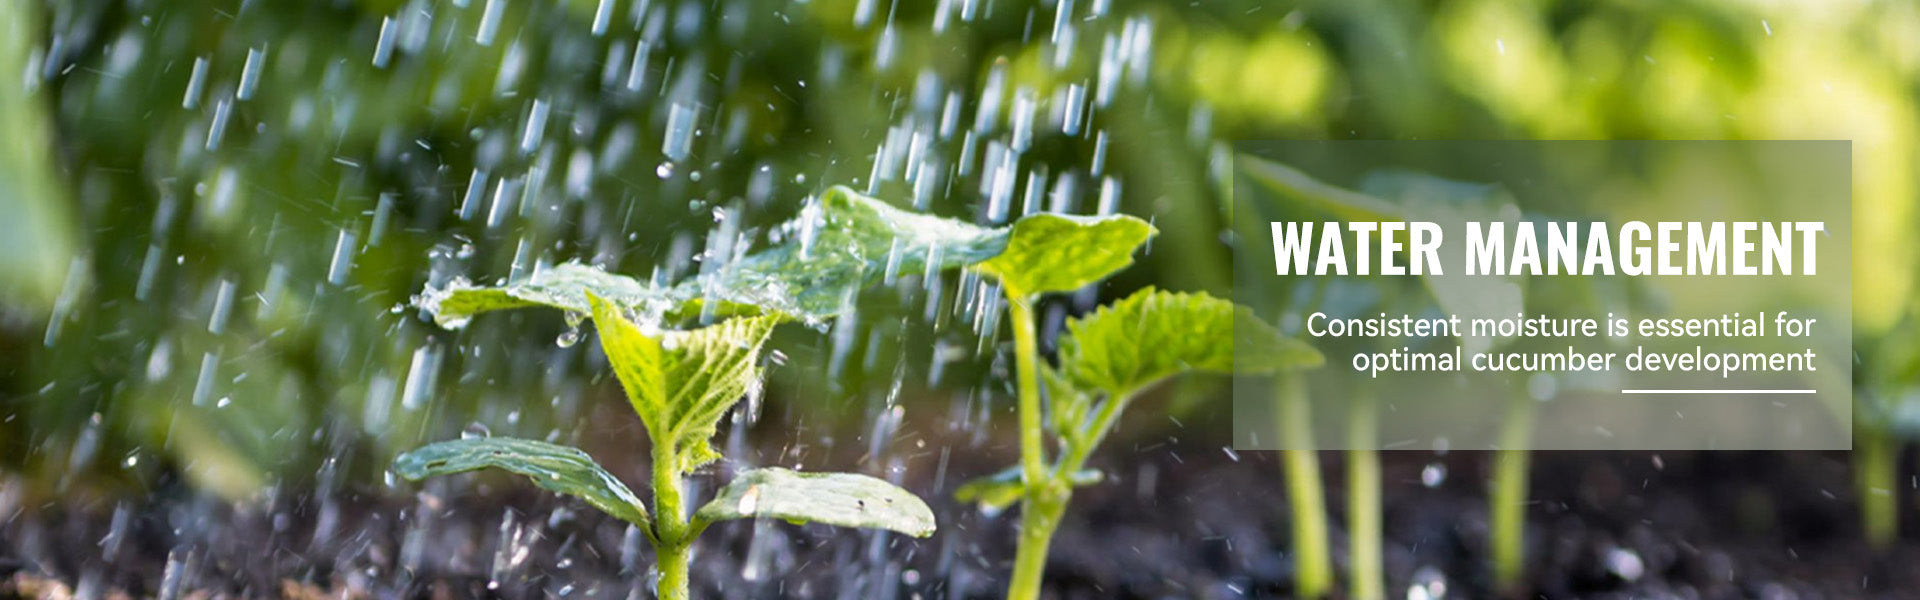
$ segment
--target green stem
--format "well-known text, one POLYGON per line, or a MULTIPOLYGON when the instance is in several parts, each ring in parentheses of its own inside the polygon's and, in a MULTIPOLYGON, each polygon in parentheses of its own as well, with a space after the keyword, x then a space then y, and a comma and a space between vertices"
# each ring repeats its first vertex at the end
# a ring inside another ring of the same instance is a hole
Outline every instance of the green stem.
POLYGON ((1007 595, 1010 600, 1034 600, 1038 598, 1052 537, 1059 526, 1071 495, 1071 489, 1050 477, 1045 485, 1030 487, 1024 503, 1014 570, 1007 595))
POLYGON ((1046 459, 1043 444, 1043 420, 1038 378, 1038 348, 1031 299, 1028 295, 1008 288, 1009 310, 1008 316, 1014 336, 1023 482, 1025 486, 1019 542, 1017 547, 1014 572, 1006 597, 1017 600, 1030 600, 1038 597, 1051 539, 1058 527, 1071 493, 1064 480, 1053 477, 1046 469, 1046 459))
POLYGON ((1008 288, 1009 314, 1015 342, 1016 375, 1018 388, 1018 413, 1021 432, 1021 455, 1024 479, 1029 486, 1041 480, 1045 472, 1042 413, 1037 368, 1038 350, 1031 298, 1008 288))
POLYGON ((1292 533, 1295 549, 1296 585, 1295 596, 1305 598, 1325 597, 1331 589, 1333 578, 1329 547, 1323 486, 1316 451, 1313 446, 1310 413, 1304 380, 1296 374, 1282 374, 1278 380, 1283 456, 1290 503, 1292 507, 1292 533))
POLYGON ((692 540, 687 517, 683 508, 683 482, 677 467, 676 452, 670 445, 656 443, 652 452, 652 474, 654 493, 655 548, 658 576, 656 592, 658 600, 687 600, 689 596, 688 557, 692 540))
POLYGON ((1033 332, 1033 299, 1012 290, 1006 290, 1006 315, 1014 327, 1014 375, 1020 384, 1020 455, 1021 475, 1025 475, 1027 486, 1042 480, 1046 472, 1046 450, 1041 444, 1041 379, 1038 366, 1041 359, 1041 345, 1033 332))
POLYGON ((664 542, 656 548, 658 560, 659 579, 657 583, 657 597, 661 600, 685 600, 689 597, 688 556, 690 544, 684 542, 671 544, 664 542))
POLYGON ((1145 388, 1106 392, 1106 398, 1092 420, 1080 426, 1081 430, 1067 437, 1067 447, 1054 472, 1054 478, 1063 481, 1069 481, 1072 474, 1082 469, 1091 452, 1102 443, 1134 395, 1145 388))
POLYGON ((1864 530, 1869 543, 1875 550, 1884 550, 1890 547, 1897 537, 1899 524, 1896 489, 1898 473, 1899 441, 1881 426, 1860 424, 1855 435, 1854 462, 1857 492, 1860 498, 1864 530))
POLYGON ((1376 414, 1376 401, 1369 393, 1361 392, 1354 397, 1350 406, 1348 466, 1348 514, 1351 561, 1350 574, 1351 597, 1355 600, 1382 600, 1386 597, 1382 542, 1383 534, 1380 462, 1377 449, 1376 414))
POLYGON ((1525 513, 1530 455, 1533 402, 1523 391, 1510 396, 1507 417, 1502 426, 1490 494, 1490 530, 1493 577, 1497 588, 1508 593, 1518 592, 1522 583, 1525 513))

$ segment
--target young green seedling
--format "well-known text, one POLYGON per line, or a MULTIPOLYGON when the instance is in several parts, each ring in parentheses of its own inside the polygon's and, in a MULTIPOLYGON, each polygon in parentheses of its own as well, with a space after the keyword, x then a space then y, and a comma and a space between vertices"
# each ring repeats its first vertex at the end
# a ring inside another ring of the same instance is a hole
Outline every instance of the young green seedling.
POLYGON ((709 525, 722 520, 766 517, 796 522, 885 529, 925 538, 935 530, 933 514, 919 498, 889 483, 863 475, 847 473, 799 473, 779 468, 753 469, 740 474, 711 501, 689 515, 683 481, 702 466, 720 458, 709 444, 720 418, 760 381, 758 354, 769 333, 784 317, 773 315, 735 318, 699 329, 648 334, 610 303, 589 292, 588 298, 602 348, 651 441, 653 506, 650 512, 629 489, 581 451, 538 441, 506 438, 471 438, 436 443, 398 457, 394 469, 409 480, 494 467, 525 475, 543 488, 580 497, 595 507, 638 526, 656 551, 659 598, 680 600, 688 596, 688 564, 692 543, 709 525))
POLYGON ((776 468, 751 470, 739 475, 702 508, 688 514, 683 479, 718 457, 709 444, 719 419, 759 382, 758 352, 774 325, 792 317, 819 324, 849 307, 862 285, 891 269, 937 271, 986 259, 1004 248, 1006 233, 903 211, 837 186, 781 230, 792 239, 673 286, 655 286, 575 262, 539 271, 525 280, 498 287, 476 287, 461 282, 423 294, 420 304, 443 326, 457 329, 481 312, 535 306, 562 308, 574 324, 590 315, 599 330, 601 345, 652 443, 652 509, 583 452, 538 441, 501 438, 462 439, 429 445, 396 459, 395 471, 411 479, 496 467, 531 477, 541 487, 575 496, 638 527, 656 550, 659 597, 686 598, 688 559, 692 542, 708 525, 721 520, 756 517, 885 529, 926 537, 935 529, 932 514, 918 498, 885 482, 858 474, 804 474, 776 468), (683 331, 667 330, 662 324, 692 317, 729 318, 713 326, 683 331))
POLYGON ((1016 363, 1021 462, 1015 469, 970 482, 955 492, 960 499, 997 509, 1020 500, 1022 513, 1015 565, 1007 596, 1016 599, 1037 599, 1051 539, 1062 519, 1074 487, 1099 482, 1099 473, 1085 470, 1085 461, 1110 431, 1133 398, 1168 377, 1187 371, 1230 373, 1252 364, 1269 371, 1280 364, 1318 362, 1319 355, 1303 344, 1282 337, 1232 303, 1200 294, 1177 294, 1148 289, 1068 323, 1059 345, 1058 367, 1049 367, 1040 360, 1032 306, 1041 294, 1075 290, 1101 280, 1132 263, 1131 254, 1154 232, 1150 225, 1133 217, 1078 218, 1035 214, 1015 223, 1005 252, 974 267, 999 281, 1008 299, 1016 363), (1246 348, 1237 362, 1234 329, 1237 320, 1241 327, 1264 327, 1267 341, 1246 348), (1050 463, 1043 442, 1050 430, 1058 440, 1058 456, 1050 463), (1042 412, 1042 380, 1050 407, 1050 421, 1042 412))
MULTIPOLYGON (((673 286, 657 287, 576 263, 543 270, 523 282, 489 289, 462 284, 428 292, 421 302, 444 327, 459 327, 478 312, 527 306, 552 306, 579 315, 589 311, 586 292, 598 293, 609 304, 653 322, 696 310, 707 314, 788 314, 816 324, 849 307, 860 286, 884 273, 922 273, 931 276, 951 267, 969 266, 999 281, 1007 295, 1014 332, 1022 438, 1022 465, 1014 471, 964 486, 962 495, 993 506, 1021 500, 1026 505, 1012 595, 1023 599, 1036 596, 1047 547, 1074 486, 1094 484, 1099 475, 1081 467, 1131 398, 1160 380, 1186 370, 1234 372, 1232 324, 1239 319, 1272 338, 1243 351, 1263 373, 1280 364, 1318 362, 1318 353, 1287 339, 1229 303, 1204 296, 1145 292, 1070 325, 1073 335, 1063 340, 1060 368, 1047 370, 1039 361, 1032 306, 1041 294, 1076 290, 1131 264, 1133 251, 1154 232, 1145 222, 1130 216, 1084 217, 1044 213, 1024 216, 1011 227, 989 228, 900 210, 836 186, 796 221, 780 229, 793 239, 673 286), (1048 468, 1042 442, 1048 429, 1061 441, 1061 458, 1048 468), (1055 401, 1053 425, 1042 422, 1041 376, 1055 401)), ((651 532, 683 532, 700 524, 699 514, 684 526, 660 515, 674 512, 656 507, 651 532)), ((746 505, 764 504, 767 495, 721 493, 746 505)), ((668 550, 685 537, 668 535, 655 540, 668 550)), ((607 318, 595 307, 595 320, 607 318)))
POLYGON ((1920 311, 1910 312, 1885 330, 1866 335, 1856 332, 1855 347, 1870 349, 1857 353, 1861 358, 1855 370, 1855 398, 1852 404, 1854 433, 1853 462, 1856 492, 1860 500, 1862 525, 1868 544, 1877 551, 1885 552, 1899 539, 1901 474, 1899 468, 1906 446, 1920 430, 1920 387, 1911 383, 1920 379, 1920 349, 1913 341, 1920 338, 1920 311))
MULTIPOLYGON (((1418 173, 1388 170, 1369 174, 1358 192, 1327 184, 1283 164, 1243 155, 1235 158, 1238 171, 1295 208, 1353 221, 1513 221, 1518 212, 1510 196, 1496 186, 1456 182, 1418 173)), ((1284 453, 1294 527, 1298 596, 1321 597, 1331 591, 1332 577, 1317 456, 1312 449, 1309 407, 1304 384, 1282 379, 1280 406, 1282 432, 1295 440, 1284 453)), ((1348 404, 1349 422, 1348 485, 1351 582, 1357 600, 1385 596, 1378 457, 1375 450, 1375 398, 1363 390, 1348 404)), ((1489 494, 1491 564, 1496 586, 1510 591, 1518 585, 1521 573, 1524 514, 1533 402, 1523 391, 1508 396, 1489 494)), ((1428 274, 1421 278, 1438 309, 1448 314, 1512 314, 1522 310, 1525 298, 1518 278, 1498 279, 1428 274)), ((1480 351, 1503 340, 1466 339, 1470 351, 1480 351)))

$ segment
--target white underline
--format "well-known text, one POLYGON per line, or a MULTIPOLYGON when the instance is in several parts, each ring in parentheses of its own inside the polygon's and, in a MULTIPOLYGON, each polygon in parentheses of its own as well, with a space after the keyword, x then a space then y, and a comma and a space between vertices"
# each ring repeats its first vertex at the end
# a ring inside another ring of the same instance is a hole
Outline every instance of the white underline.
POLYGON ((1781 394, 1815 394, 1818 390, 1808 389, 1622 389, 1621 394, 1781 394))

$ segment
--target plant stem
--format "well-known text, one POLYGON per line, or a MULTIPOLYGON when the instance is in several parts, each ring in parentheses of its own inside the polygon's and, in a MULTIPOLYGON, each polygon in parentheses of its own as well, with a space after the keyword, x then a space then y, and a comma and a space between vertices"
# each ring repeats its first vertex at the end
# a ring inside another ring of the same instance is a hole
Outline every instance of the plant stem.
POLYGON ((1038 598, 1051 540, 1060 523, 1071 494, 1070 489, 1050 477, 1045 485, 1029 487, 1028 495, 1024 502, 1014 569, 1007 596, 1011 600, 1034 600, 1038 598))
POLYGON ((1885 550, 1891 546, 1898 534, 1899 520, 1897 509, 1897 484, 1900 442, 1881 425, 1863 423, 1856 418, 1854 461, 1857 492, 1860 498, 1863 525, 1867 541, 1875 550, 1885 550))
POLYGON ((1008 288, 1009 314, 1014 336, 1023 482, 1025 486, 1019 542, 1017 547, 1014 571, 1006 597, 1016 600, 1030 600, 1038 597, 1051 539, 1058 526, 1072 491, 1062 482, 1046 470, 1040 395, 1038 379, 1038 348, 1031 299, 1028 295, 1008 288))
POLYGON ((688 556, 692 541, 682 499, 684 483, 676 466, 675 450, 667 444, 656 443, 653 448, 651 465, 654 491, 655 550, 658 575, 656 593, 658 600, 685 600, 689 597, 688 556))
POLYGON ((1532 423, 1533 401, 1523 390, 1510 396, 1506 418, 1501 430, 1490 493, 1490 530, 1493 577, 1496 588, 1508 593, 1517 593, 1522 582, 1525 513, 1530 455, 1529 451, 1532 423))
POLYGON ((1377 449, 1376 402, 1370 393, 1360 392, 1355 395, 1350 406, 1348 466, 1348 519, 1349 525, 1351 598, 1355 600, 1384 600, 1386 595, 1382 544, 1383 536, 1380 462, 1377 449))
POLYGON ((657 597, 661 600, 686 600, 689 596, 688 565, 688 551, 690 544, 684 541, 675 543, 663 543, 655 548, 658 560, 659 579, 657 583, 657 597))
POLYGON ((1045 472, 1045 452, 1043 446, 1043 429, 1037 368, 1038 351, 1031 299, 1024 294, 1008 288, 1009 314, 1014 336, 1022 463, 1023 475, 1029 487, 1041 480, 1045 472))
POLYGON ((1305 598, 1324 597, 1330 590, 1333 579, 1329 548, 1323 488, 1317 454, 1312 442, 1312 426, 1304 380, 1296 374, 1284 373, 1278 377, 1279 412, 1285 472, 1292 511, 1292 533, 1295 549, 1295 565, 1296 575, 1295 596, 1305 598))

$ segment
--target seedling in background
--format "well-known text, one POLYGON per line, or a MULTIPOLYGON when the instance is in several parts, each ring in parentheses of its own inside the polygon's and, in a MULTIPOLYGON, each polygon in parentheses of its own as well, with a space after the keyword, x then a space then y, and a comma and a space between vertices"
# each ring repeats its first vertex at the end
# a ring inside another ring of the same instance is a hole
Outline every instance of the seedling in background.
POLYGON ((1886 552, 1898 542, 1900 525, 1900 489, 1905 486, 1898 467, 1909 443, 1920 435, 1920 387, 1912 383, 1920 380, 1920 349, 1913 341, 1920 338, 1920 311, 1910 311, 1895 323, 1879 332, 1855 332, 1855 347, 1868 349, 1856 353, 1860 358, 1855 370, 1853 461, 1856 493, 1859 498, 1863 531, 1870 546, 1877 552, 1886 552))
MULTIPOLYGON (((1304 209, 1352 221, 1511 221, 1520 211, 1499 187, 1458 182, 1419 173, 1388 170, 1370 174, 1357 192, 1321 182, 1291 167, 1251 156, 1236 156, 1236 167, 1247 179, 1281 197, 1291 208, 1304 209)), ((1331 592, 1333 579, 1317 453, 1311 447, 1310 411, 1305 384, 1296 378, 1283 378, 1279 401, 1282 431, 1297 441, 1284 452, 1289 495, 1293 511, 1297 596, 1318 598, 1331 592)), ((1508 395, 1489 492, 1491 569, 1496 587, 1509 591, 1519 589, 1523 572, 1524 515, 1533 421, 1533 399, 1522 392, 1508 395)), ((1348 507, 1352 596, 1362 600, 1385 597, 1378 453, 1374 452, 1377 400, 1364 390, 1349 402, 1349 450, 1348 507)), ((1451 314, 1513 314, 1525 307, 1522 282, 1518 279, 1423 275, 1424 286, 1442 311, 1451 314)), ((1500 341, 1462 340, 1470 344, 1492 344, 1500 341)))
POLYGON ((1318 364, 1321 356, 1305 344, 1283 337, 1245 309, 1204 294, 1183 294, 1147 289, 1083 317, 1070 320, 1059 342, 1058 366, 1048 367, 1039 356, 1032 305, 1043 294, 1076 290, 1099 281, 1132 263, 1131 254, 1155 232, 1149 224, 1129 216, 1079 218, 1045 214, 1028 216, 1015 223, 1005 252, 974 267, 999 281, 1009 303, 1009 319, 1013 328, 1022 460, 1015 468, 965 484, 955 496, 998 511, 1018 499, 1022 504, 1020 537, 1007 597, 1018 600, 1037 598, 1052 536, 1058 528, 1075 487, 1097 483, 1102 477, 1084 467, 1087 459, 1110 432, 1133 399, 1162 380, 1184 372, 1270 371, 1284 366, 1318 364), (1058 441, 1058 453, 1051 463, 1043 443, 1049 431, 1058 441), (1247 336, 1252 343, 1236 348, 1235 322, 1247 336), (1050 410, 1042 410, 1042 381, 1050 410))

